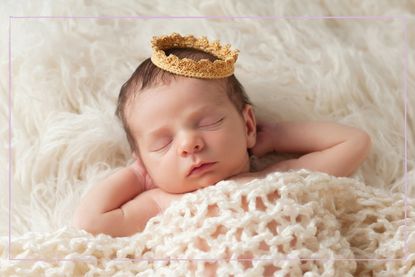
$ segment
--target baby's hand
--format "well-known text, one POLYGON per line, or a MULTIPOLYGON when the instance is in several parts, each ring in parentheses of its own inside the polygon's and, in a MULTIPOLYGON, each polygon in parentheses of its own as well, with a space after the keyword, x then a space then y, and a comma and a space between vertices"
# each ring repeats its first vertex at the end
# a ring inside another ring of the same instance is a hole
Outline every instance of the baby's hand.
POLYGON ((257 124, 257 134, 256 143, 252 149, 252 155, 253 153, 256 157, 260 157, 270 152, 274 151, 273 146, 273 144, 275 140, 275 133, 276 133, 275 129, 275 124, 270 123, 266 122, 261 122, 257 124))

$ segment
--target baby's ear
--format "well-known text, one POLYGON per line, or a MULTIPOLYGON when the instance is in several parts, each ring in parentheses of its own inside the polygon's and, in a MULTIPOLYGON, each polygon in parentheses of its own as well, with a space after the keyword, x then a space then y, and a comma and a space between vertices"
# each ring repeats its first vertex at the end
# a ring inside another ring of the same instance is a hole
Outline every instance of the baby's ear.
POLYGON ((248 148, 253 148, 256 142, 256 120, 253 108, 251 105, 247 104, 244 108, 243 112, 243 116, 244 118, 246 130, 247 144, 248 148))

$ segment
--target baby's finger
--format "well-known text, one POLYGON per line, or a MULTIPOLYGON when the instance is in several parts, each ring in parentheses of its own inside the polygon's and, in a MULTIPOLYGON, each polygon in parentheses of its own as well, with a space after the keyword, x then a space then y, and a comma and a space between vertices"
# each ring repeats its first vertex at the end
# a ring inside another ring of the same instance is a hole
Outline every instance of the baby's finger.
POLYGON ((266 148, 264 144, 260 143, 261 144, 256 144, 252 149, 251 147, 252 154, 256 156, 256 157, 260 157, 266 154, 266 148))

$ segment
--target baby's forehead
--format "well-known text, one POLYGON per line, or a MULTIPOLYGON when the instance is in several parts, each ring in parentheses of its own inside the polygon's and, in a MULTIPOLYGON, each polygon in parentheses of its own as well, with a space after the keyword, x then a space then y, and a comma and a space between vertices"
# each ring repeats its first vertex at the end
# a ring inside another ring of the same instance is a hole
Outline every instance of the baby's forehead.
POLYGON ((130 103, 128 110, 128 117, 129 117, 138 112, 141 117, 148 117, 156 112, 157 117, 163 117, 165 111, 176 105, 183 106, 188 111, 187 107, 191 106, 196 113, 207 113, 218 108, 224 109, 229 107, 229 100, 223 84, 223 80, 203 80, 192 78, 179 78, 169 83, 161 83, 138 92, 138 93, 130 103), (177 99, 183 99, 183 101, 177 101, 177 99))
POLYGON ((212 88, 213 88, 217 91, 226 92, 227 85, 227 81, 223 78, 219 79, 209 79, 193 78, 181 76, 177 76, 175 77, 167 80, 163 82, 159 82, 154 85, 159 86, 176 86, 178 85, 184 87, 194 87, 203 89, 207 87, 212 88))
POLYGON ((146 101, 140 101, 140 98, 145 98, 148 94, 152 94, 152 97, 163 97, 163 95, 157 95, 156 91, 169 89, 169 93, 173 93, 173 94, 177 91, 187 90, 196 91, 200 91, 212 94, 216 96, 205 100, 214 102, 218 101, 222 102, 227 97, 227 83, 225 79, 204 79, 190 78, 181 76, 177 76, 173 79, 169 79, 164 81, 159 81, 152 84, 148 86, 135 91, 130 98, 130 105, 134 102, 138 104, 146 101))

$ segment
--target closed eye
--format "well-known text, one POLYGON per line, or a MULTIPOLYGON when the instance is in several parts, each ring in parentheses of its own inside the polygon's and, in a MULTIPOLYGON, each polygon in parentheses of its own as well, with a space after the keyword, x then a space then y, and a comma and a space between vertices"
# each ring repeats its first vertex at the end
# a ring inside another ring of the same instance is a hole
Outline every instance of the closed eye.
POLYGON ((162 150, 166 148, 172 141, 172 139, 162 139, 158 141, 151 147, 151 152, 157 152, 162 150))
POLYGON ((224 118, 221 118, 221 119, 214 121, 209 120, 203 121, 202 122, 199 126, 202 127, 211 127, 219 125, 223 122, 224 118))

